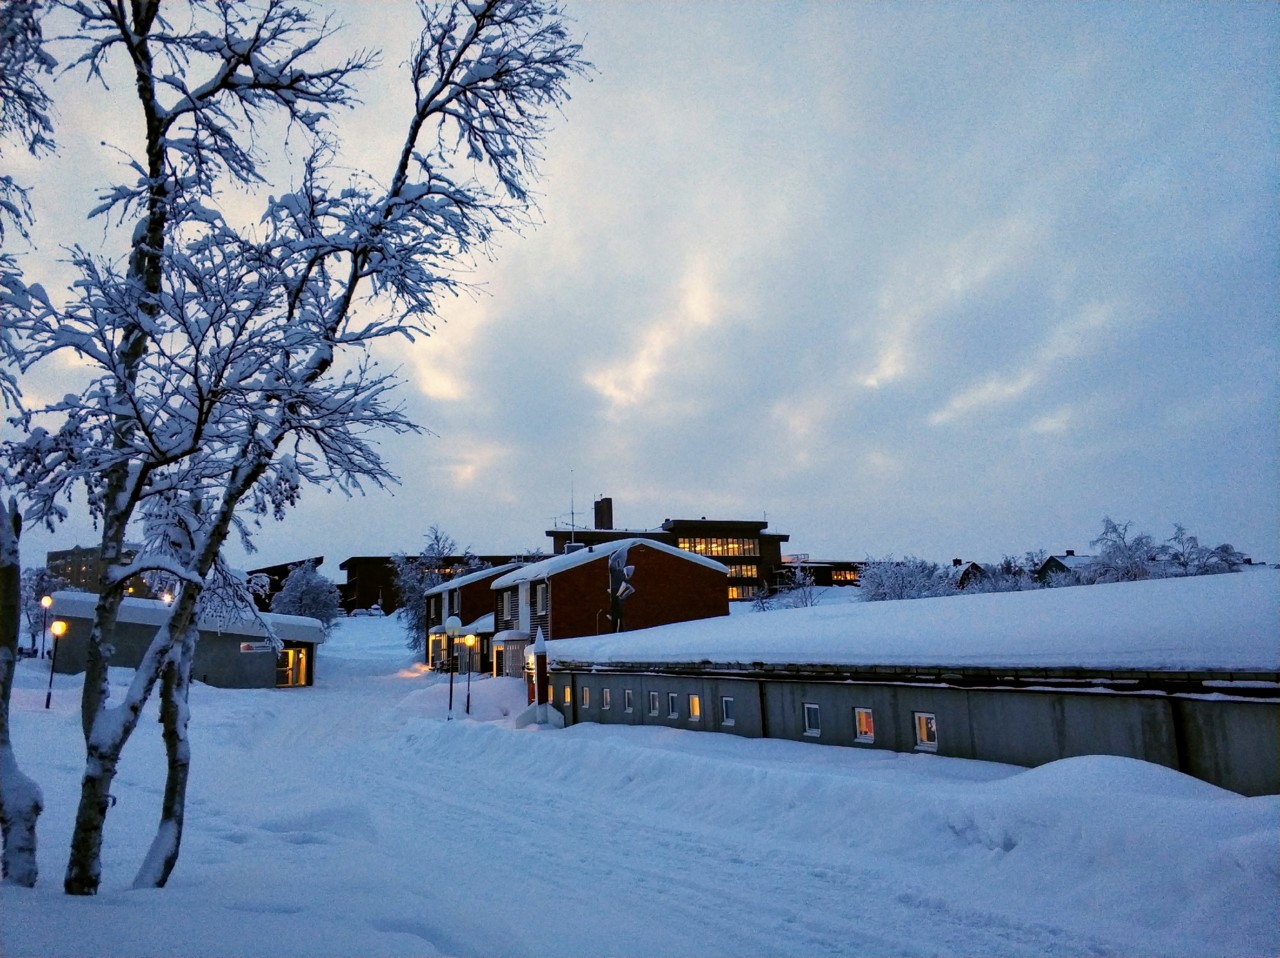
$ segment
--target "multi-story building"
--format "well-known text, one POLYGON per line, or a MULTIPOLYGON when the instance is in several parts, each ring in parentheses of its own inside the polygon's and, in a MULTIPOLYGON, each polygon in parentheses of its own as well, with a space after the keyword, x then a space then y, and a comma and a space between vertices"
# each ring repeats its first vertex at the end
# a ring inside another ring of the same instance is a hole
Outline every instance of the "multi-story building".
MULTIPOLYGON (((98 547, 76 547, 66 550, 51 551, 46 554, 46 567, 49 572, 65 581, 70 590, 97 594, 100 588, 103 568, 98 547)), ((133 576, 126 582, 125 591, 126 596, 140 598, 152 598, 153 593, 141 576, 133 576)), ((133 561, 142 548, 139 544, 127 543, 123 545, 122 558, 126 563, 133 561)))
POLYGON ((650 539, 715 560, 730 569, 727 579, 728 598, 732 601, 753 599, 760 589, 772 590, 782 584, 786 570, 782 558, 782 544, 790 540, 788 535, 767 532, 767 521, 750 520, 666 519, 656 530, 613 529, 612 498, 604 497, 594 503, 594 529, 552 529, 545 532, 552 540, 554 553, 562 555, 570 544, 595 545, 626 538, 650 539))

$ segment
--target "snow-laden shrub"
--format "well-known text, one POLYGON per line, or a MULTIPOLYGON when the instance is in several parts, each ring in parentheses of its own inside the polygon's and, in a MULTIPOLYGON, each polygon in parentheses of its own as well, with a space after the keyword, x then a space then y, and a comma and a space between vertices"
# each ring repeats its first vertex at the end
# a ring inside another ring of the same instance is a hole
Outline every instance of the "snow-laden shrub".
POLYGON ((272 598, 271 611, 275 613, 310 617, 319 620, 327 633, 341 614, 339 590, 333 582, 318 572, 314 563, 304 563, 294 567, 284 581, 281 590, 272 598))

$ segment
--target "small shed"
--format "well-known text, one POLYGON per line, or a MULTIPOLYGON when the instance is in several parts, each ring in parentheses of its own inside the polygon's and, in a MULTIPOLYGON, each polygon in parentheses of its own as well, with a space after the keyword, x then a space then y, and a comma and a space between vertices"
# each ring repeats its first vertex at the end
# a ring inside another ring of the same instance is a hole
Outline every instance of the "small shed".
MULTIPOLYGON (((316 619, 262 612, 261 621, 250 619, 222 625, 201 621, 192 669, 192 679, 212 686, 230 688, 300 687, 313 685, 316 650, 325 640, 323 625, 316 619), (280 643, 277 648, 263 624, 269 625, 280 643)), ((58 592, 54 594, 49 618, 66 622, 66 632, 57 642, 56 671, 66 674, 80 673, 86 668, 88 640, 92 628, 98 596, 90 593, 58 592)), ((126 598, 121 602, 111 667, 136 668, 169 612, 168 604, 160 600, 126 598)))

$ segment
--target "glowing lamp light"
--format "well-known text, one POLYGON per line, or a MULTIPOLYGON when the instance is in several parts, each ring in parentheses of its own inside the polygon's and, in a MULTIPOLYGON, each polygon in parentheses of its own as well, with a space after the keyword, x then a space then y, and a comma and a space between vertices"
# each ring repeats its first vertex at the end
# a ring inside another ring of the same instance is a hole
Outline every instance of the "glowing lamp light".
POLYGON ((40 604, 43 609, 48 610, 53 604, 52 596, 46 595, 40 599, 40 604))
POLYGON ((50 631, 55 638, 50 665, 48 689, 46 699, 45 708, 49 710, 51 703, 53 676, 56 666, 56 659, 58 647, 57 639, 61 638, 67 631, 67 622, 57 619, 50 626, 50 631))

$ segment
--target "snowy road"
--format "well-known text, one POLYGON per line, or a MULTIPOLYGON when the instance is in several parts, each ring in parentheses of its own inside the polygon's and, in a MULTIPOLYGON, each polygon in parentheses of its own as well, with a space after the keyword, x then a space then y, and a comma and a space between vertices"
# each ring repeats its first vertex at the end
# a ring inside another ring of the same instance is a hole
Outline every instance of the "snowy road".
POLYGON ((390 623, 349 623, 322 654, 317 687, 288 692, 193 690, 195 766, 182 860, 167 890, 126 890, 153 829, 162 771, 159 737, 147 722, 127 751, 108 828, 104 891, 93 901, 67 899, 58 889, 78 777, 74 679, 61 679, 55 714, 42 714, 39 688, 27 681, 14 693, 19 755, 47 792, 41 851, 42 884, 34 891, 4 888, 0 948, 4 955, 1084 955, 1276 953, 1280 799, 1244 799, 1157 767, 1116 759, 1084 758, 1029 771, 999 765, 673 731, 579 726, 563 731, 514 730, 504 716, 523 705, 520 682, 484 679, 472 685, 476 721, 445 721, 447 686, 410 668, 390 623))

